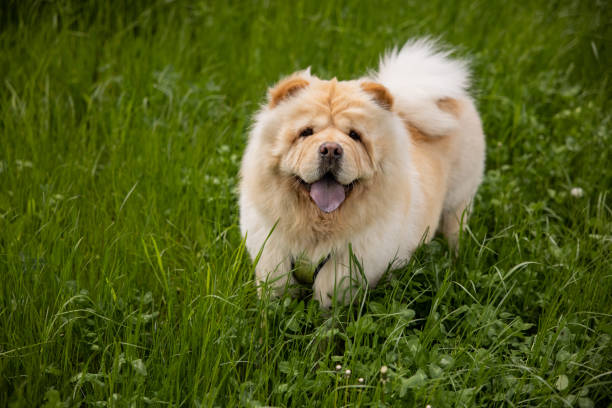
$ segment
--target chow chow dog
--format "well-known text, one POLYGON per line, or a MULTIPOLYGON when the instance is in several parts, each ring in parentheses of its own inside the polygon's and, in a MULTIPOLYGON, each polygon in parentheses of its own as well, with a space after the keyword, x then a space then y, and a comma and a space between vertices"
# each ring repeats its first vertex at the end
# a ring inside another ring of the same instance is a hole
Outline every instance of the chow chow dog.
POLYGON ((461 230, 470 212, 473 198, 482 179, 485 154, 485 140, 479 115, 468 91, 469 73, 466 61, 450 58, 450 51, 442 51, 430 40, 416 40, 389 52, 382 57, 377 71, 358 79, 345 81, 321 79, 311 74, 309 69, 295 73, 283 79, 270 89, 265 103, 254 117, 240 171, 240 225, 250 255, 256 262, 256 280, 260 288, 267 285, 277 296, 297 283, 312 285, 313 297, 326 309, 334 299, 343 303, 351 301, 347 289, 359 284, 376 285, 387 269, 408 260, 415 249, 439 232, 455 247, 461 230))

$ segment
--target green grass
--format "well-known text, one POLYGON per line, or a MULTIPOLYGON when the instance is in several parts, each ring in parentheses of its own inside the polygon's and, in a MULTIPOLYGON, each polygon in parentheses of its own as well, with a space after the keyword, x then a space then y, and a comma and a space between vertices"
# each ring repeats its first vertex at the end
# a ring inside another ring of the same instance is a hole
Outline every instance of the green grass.
POLYGON ((183 2, 8 1, 0 10, 0 406, 20 407, 105 406, 416 406, 603 407, 612 405, 612 126, 611 119, 612 13, 605 1, 527 2, 482 1, 450 2, 438 0, 398 2, 335 1, 183 2), (257 299, 252 266, 239 235, 236 196, 237 170, 251 119, 269 86, 285 74, 310 65, 316 75, 349 79, 375 67, 381 51, 421 34, 437 37, 473 59, 474 90, 488 139, 487 169, 470 224, 456 260, 440 239, 419 250, 407 267, 393 272, 390 281, 367 293, 361 302, 323 314, 314 302, 257 299), (570 194, 573 187, 583 188, 582 198, 570 194))

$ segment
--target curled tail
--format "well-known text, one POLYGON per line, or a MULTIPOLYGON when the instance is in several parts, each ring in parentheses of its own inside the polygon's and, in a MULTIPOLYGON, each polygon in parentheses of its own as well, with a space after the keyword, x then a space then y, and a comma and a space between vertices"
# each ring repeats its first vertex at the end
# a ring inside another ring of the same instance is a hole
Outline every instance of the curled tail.
POLYGON ((430 136, 443 136, 457 129, 462 100, 470 99, 468 92, 469 82, 469 70, 466 61, 449 58, 450 51, 441 51, 433 40, 426 39, 421 39, 407 42, 400 50, 396 48, 385 54, 380 61, 378 72, 373 75, 375 80, 385 86, 394 97, 394 110, 409 124, 430 136))

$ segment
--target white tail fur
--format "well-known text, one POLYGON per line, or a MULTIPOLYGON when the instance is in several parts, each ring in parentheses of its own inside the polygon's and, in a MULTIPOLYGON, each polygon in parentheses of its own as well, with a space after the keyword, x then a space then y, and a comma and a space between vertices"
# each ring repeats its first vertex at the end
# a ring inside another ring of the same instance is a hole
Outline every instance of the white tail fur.
POLYGON ((440 136, 445 135, 455 130, 458 125, 458 118, 451 113, 440 109, 437 104, 438 100, 450 98, 458 100, 470 98, 467 91, 469 84, 469 72, 466 61, 449 58, 450 51, 441 51, 433 40, 425 39, 420 39, 406 43, 399 51, 395 48, 383 56, 380 61, 378 72, 374 74, 374 79, 388 88, 394 98, 394 110, 403 118, 425 133, 431 136, 440 136))

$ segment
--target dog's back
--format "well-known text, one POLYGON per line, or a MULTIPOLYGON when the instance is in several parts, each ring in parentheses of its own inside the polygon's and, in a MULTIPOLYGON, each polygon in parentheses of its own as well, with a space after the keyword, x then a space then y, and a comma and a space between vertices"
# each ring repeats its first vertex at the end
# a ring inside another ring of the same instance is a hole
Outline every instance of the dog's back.
POLYGON ((468 90, 469 84, 469 73, 466 61, 448 58, 450 53, 437 50, 435 44, 428 40, 417 40, 406 44, 401 50, 395 49, 385 55, 381 60, 378 72, 374 74, 374 79, 390 90, 394 100, 393 109, 402 119, 412 138, 415 166, 420 175, 421 183, 426 202, 438 204, 428 208, 427 227, 431 230, 440 229, 453 246, 456 242, 461 223, 465 221, 474 195, 482 179, 485 155, 485 142, 480 119, 468 90))

